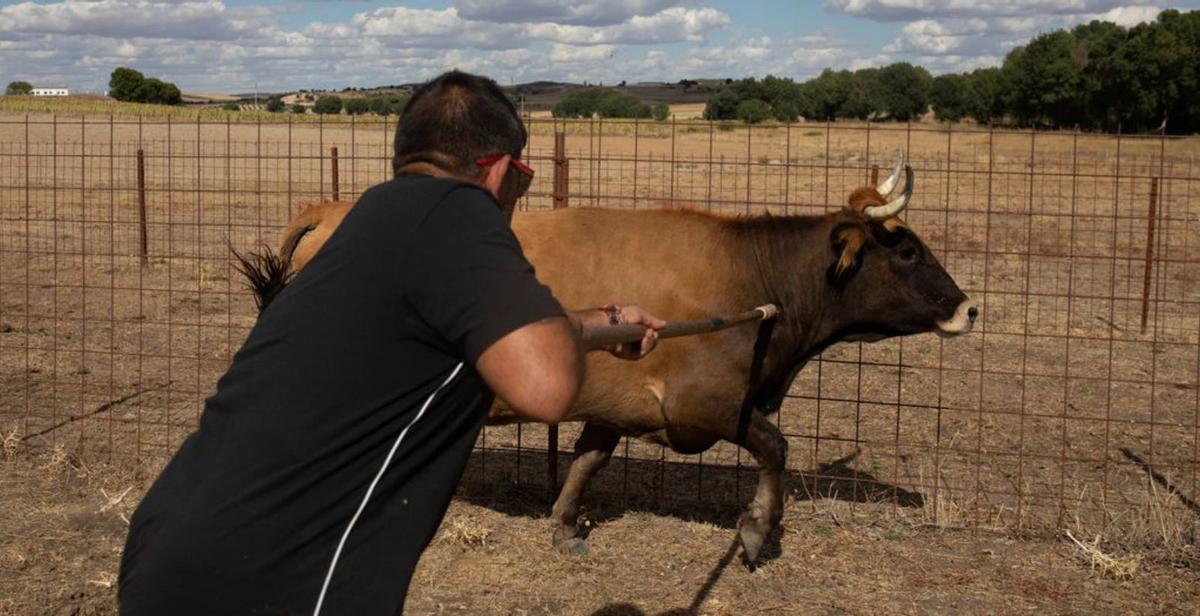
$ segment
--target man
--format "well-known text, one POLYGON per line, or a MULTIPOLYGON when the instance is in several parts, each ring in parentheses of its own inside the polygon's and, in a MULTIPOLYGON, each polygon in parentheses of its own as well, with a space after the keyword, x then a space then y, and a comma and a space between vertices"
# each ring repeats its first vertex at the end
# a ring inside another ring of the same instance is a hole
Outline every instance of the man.
POLYGON ((518 160, 527 134, 511 103, 492 80, 452 71, 423 86, 411 99, 397 127, 393 165, 397 178, 368 190, 316 256, 263 313, 207 403, 198 430, 187 439, 134 512, 122 561, 119 590, 122 614, 394 614, 402 610, 410 575, 446 510, 495 393, 528 419, 558 422, 573 403, 584 373, 577 332, 584 324, 639 323, 649 327, 640 347, 610 349, 621 357, 635 358, 650 350, 663 323, 634 307, 594 309, 567 315, 533 273, 508 225, 517 199, 527 190, 533 171, 518 160))

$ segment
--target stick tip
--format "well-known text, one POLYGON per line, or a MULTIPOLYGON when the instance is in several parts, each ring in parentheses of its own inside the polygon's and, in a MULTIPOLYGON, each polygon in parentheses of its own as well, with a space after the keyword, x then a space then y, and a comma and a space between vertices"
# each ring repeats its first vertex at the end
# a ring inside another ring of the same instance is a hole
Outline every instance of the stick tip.
POLYGON ((762 315, 762 319, 765 320, 773 318, 777 316, 779 311, 777 307, 773 304, 766 304, 756 308, 762 315))

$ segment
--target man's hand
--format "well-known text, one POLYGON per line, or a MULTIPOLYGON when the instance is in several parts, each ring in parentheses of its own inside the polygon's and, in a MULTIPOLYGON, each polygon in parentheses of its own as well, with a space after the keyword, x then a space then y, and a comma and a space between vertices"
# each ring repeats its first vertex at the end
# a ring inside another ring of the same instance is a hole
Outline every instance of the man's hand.
POLYGON ((588 310, 570 313, 571 320, 579 327, 621 325, 629 324, 646 326, 646 331, 642 340, 634 343, 614 345, 605 349, 616 357, 628 360, 640 359, 653 350, 657 343, 659 330, 666 326, 666 322, 657 318, 638 306, 620 306, 610 304, 598 310, 588 310))

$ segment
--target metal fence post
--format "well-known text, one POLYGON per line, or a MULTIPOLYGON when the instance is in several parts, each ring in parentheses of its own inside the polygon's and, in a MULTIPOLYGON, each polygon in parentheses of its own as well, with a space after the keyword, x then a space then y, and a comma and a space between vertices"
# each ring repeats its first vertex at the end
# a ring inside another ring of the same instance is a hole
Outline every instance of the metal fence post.
POLYGON ((1150 186, 1148 220, 1148 226, 1146 242, 1144 276, 1142 296, 1141 325, 1141 332, 1145 332, 1148 320, 1149 300, 1153 262, 1153 249, 1155 238, 1158 193, 1160 178, 1152 176, 1150 186))
POLYGON ((145 173, 144 150, 140 148, 137 151, 137 187, 139 211, 140 233, 140 253, 141 265, 145 267, 148 263, 148 238, 145 184, 145 173))
POLYGON ((338 152, 338 148, 334 145, 331 149, 331 173, 332 195, 332 201, 339 201, 339 175, 338 152))
POLYGON ((565 151, 565 131, 555 131, 553 191, 553 209, 560 209, 568 207, 569 181, 569 165, 565 151))

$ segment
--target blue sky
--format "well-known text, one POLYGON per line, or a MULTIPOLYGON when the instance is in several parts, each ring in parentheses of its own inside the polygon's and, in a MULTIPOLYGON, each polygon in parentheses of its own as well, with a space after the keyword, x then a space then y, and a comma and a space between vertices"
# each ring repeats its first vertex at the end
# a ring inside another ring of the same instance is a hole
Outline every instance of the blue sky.
POLYGON ((1039 33, 1100 18, 1129 26, 1155 17, 1162 8, 1200 9, 1200 0, 1144 2, 1101 0, 845 0, 770 2, 758 0, 385 0, 0 0, 0 81, 21 79, 36 83, 63 83, 79 91, 102 91, 114 66, 129 66, 175 82, 186 91, 245 92, 257 85, 262 90, 380 85, 420 81, 452 67, 487 74, 504 83, 543 79, 608 83, 775 74, 804 80, 826 67, 854 69, 905 60, 922 65, 936 74, 997 65, 1009 49, 1039 33))

